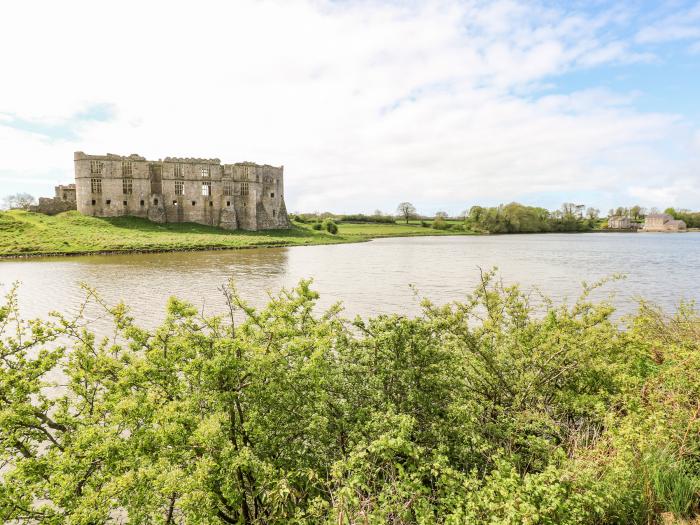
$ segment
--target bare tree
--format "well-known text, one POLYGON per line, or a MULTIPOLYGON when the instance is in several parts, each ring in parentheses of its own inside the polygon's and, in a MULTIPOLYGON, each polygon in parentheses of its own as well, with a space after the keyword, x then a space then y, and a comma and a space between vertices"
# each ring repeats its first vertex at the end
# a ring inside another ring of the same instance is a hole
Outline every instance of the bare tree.
POLYGON ((447 212, 443 211, 439 211, 435 213, 435 218, 447 219, 449 217, 447 212))
POLYGON ((589 207, 586 212, 587 217, 591 220, 595 220, 599 218, 600 212, 597 208, 589 207))
POLYGON ((414 205, 409 202, 401 202, 397 208, 397 212, 399 216, 404 218, 406 223, 412 218, 416 216, 417 211, 414 205))
POLYGON ((6 196, 3 200, 5 208, 10 209, 21 209, 28 210, 30 206, 34 205, 36 201, 34 197, 27 193, 23 193, 21 192, 16 194, 6 196))

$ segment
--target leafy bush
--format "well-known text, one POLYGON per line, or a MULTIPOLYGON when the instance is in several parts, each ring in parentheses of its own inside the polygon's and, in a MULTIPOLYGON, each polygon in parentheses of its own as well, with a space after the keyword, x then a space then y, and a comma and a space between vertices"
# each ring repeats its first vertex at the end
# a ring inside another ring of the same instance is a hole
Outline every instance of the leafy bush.
POLYGON ((317 230, 319 231, 323 229, 323 226, 321 222, 314 222, 312 225, 312 229, 317 230))
POLYGON ((322 224, 323 229, 334 235, 337 234, 338 230, 338 226, 337 225, 333 220, 329 219, 325 219, 322 224))
POLYGON ((86 299, 102 306, 114 322, 114 335, 102 338, 89 331, 82 316, 22 322, 14 289, 0 308, 0 437, 4 465, 0 481, 0 522, 107 523, 115 514, 133 523, 247 523, 251 524, 428 523, 580 524, 655 523, 666 513, 688 518, 697 513, 700 469, 700 316, 685 305, 671 319, 647 304, 623 327, 612 320, 612 307, 590 302, 590 287, 572 307, 546 305, 536 313, 518 287, 505 287, 488 272, 477 289, 460 303, 439 306, 425 300, 420 316, 386 315, 348 321, 340 316, 340 305, 320 314, 314 310, 318 297, 307 281, 274 296, 262 310, 251 307, 232 287, 223 291, 231 316, 205 318, 191 305, 171 298, 164 323, 154 331, 141 328, 124 305, 108 307, 90 290, 86 299))
POLYGON ((440 217, 436 217, 433 221, 431 227, 434 229, 441 230, 445 230, 449 228, 449 225, 444 218, 440 217))

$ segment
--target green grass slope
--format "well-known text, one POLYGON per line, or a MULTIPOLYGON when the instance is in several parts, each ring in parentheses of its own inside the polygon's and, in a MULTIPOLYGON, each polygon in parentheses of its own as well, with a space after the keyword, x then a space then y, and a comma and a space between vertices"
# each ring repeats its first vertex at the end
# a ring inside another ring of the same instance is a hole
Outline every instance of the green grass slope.
POLYGON ((104 252, 203 250, 211 249, 261 247, 329 244, 367 240, 376 237, 422 235, 444 235, 446 232, 421 227, 420 224, 340 224, 338 235, 332 235, 324 231, 313 230, 310 225, 295 223, 292 229, 253 232, 233 231, 191 223, 181 224, 157 224, 144 219, 132 217, 102 218, 85 216, 75 211, 71 211, 52 216, 18 210, 0 212, 0 257, 98 253, 104 252))

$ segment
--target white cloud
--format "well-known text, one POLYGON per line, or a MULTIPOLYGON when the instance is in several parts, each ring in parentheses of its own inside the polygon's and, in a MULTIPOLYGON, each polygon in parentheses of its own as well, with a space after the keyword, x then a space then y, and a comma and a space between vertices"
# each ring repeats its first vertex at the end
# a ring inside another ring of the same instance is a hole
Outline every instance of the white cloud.
POLYGON ((16 49, 0 58, 8 82, 0 83, 0 112, 28 120, 63 124, 92 105, 109 104, 114 110, 113 121, 76 123, 80 140, 57 140, 7 126, 8 118, 0 118, 0 180, 69 180, 72 176, 72 151, 138 153, 154 158, 172 155, 218 157, 225 161, 251 160, 285 165, 288 209, 354 211, 391 210, 399 200, 411 199, 421 206, 459 210, 478 200, 509 200, 534 192, 615 192, 648 175, 650 166, 676 167, 652 147, 677 131, 679 116, 635 112, 630 94, 588 89, 563 95, 542 93, 542 86, 561 73, 604 64, 626 63, 649 59, 649 55, 609 35, 610 24, 624 23, 626 13, 615 9, 597 15, 573 14, 513 1, 487 3, 447 1, 410 4, 336 3, 324 0, 294 1, 166 3, 126 1, 112 4, 93 2, 16 2, 4 7, 5 29, 0 35, 2 49, 16 49))
POLYGON ((641 29, 636 36, 636 41, 642 43, 660 43, 681 40, 694 39, 700 37, 700 2, 689 8, 663 17, 657 21, 641 29))

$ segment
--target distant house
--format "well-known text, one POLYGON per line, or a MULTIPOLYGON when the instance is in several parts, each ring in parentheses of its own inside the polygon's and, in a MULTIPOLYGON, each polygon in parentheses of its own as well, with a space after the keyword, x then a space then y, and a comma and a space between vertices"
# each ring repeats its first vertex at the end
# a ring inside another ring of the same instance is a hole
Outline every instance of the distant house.
POLYGON ((662 214, 651 214, 646 216, 644 226, 641 231, 650 232, 675 232, 686 231, 687 229, 685 222, 681 220, 676 220, 669 214, 664 213, 662 214))
POLYGON ((608 229, 631 229, 632 227, 631 219, 626 216, 613 216, 608 219, 608 229))

